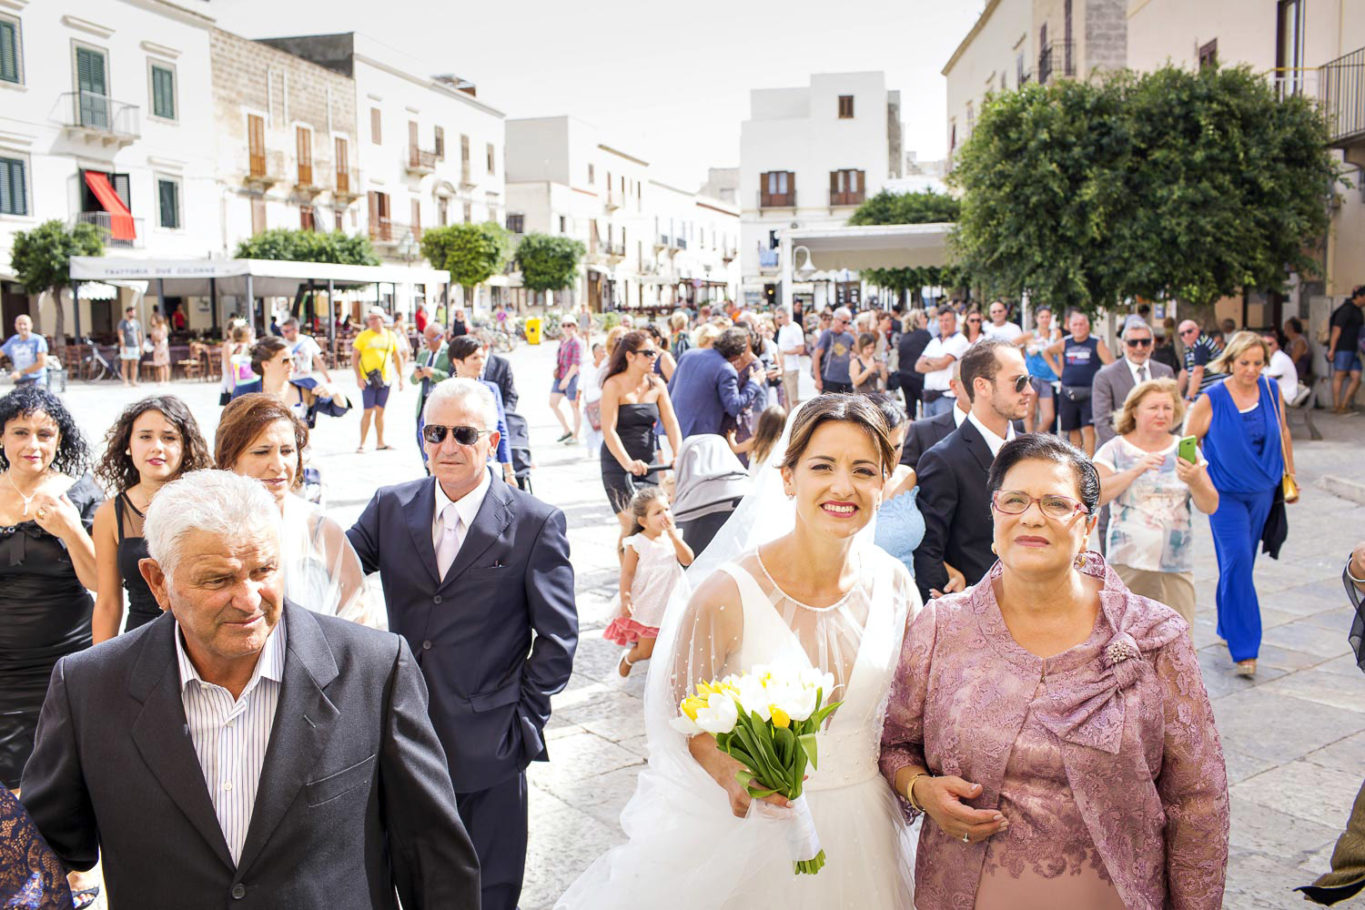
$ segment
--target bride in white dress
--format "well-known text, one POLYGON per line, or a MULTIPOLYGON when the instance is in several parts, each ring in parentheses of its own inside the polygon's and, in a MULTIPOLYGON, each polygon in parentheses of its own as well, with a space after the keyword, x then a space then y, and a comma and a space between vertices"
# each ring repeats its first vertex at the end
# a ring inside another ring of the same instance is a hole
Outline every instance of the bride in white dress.
POLYGON ((806 403, 793 417, 769 463, 775 466, 746 504, 758 519, 740 528, 726 527, 689 572, 696 593, 666 615, 648 678, 645 705, 650 759, 621 818, 628 842, 599 858, 569 889, 555 907, 570 910, 779 907, 783 910, 824 910, 841 907, 893 910, 911 907, 913 855, 898 802, 877 769, 884 706, 906 624, 921 605, 915 586, 901 563, 872 544, 870 527, 895 458, 878 408, 860 396, 827 395, 806 403), (750 670, 755 664, 813 666, 834 676, 841 706, 818 736, 818 763, 803 787, 827 862, 817 875, 795 875, 782 826, 790 823, 759 811, 735 776, 741 767, 704 734, 687 738, 669 726, 681 699, 701 681, 750 670), (717 553, 736 557, 720 566, 717 553))

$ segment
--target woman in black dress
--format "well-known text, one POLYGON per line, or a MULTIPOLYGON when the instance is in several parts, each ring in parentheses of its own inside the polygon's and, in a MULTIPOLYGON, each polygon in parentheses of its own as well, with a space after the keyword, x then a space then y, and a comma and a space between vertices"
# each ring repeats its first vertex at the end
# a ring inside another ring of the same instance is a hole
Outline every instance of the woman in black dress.
POLYGON ((104 454, 94 473, 112 494, 95 512, 92 537, 95 543, 98 585, 92 620, 93 640, 96 644, 116 636, 124 622, 124 590, 128 591, 127 632, 159 617, 162 612, 139 571, 138 562, 148 555, 143 533, 143 515, 160 488, 186 472, 214 467, 212 457, 193 416, 185 404, 174 396, 147 397, 127 407, 106 435, 104 454))
POLYGON ((88 457, 86 442, 59 398, 32 384, 19 387, 0 400, 0 569, 0 783, 8 789, 18 789, 22 771, 32 751, 37 720, 54 666, 59 658, 91 646, 92 599, 88 590, 96 586, 95 550, 88 532, 102 494, 85 470, 88 457))
POLYGON ((660 350, 651 336, 641 330, 624 334, 613 350, 603 382, 600 404, 602 434, 601 467, 603 482, 611 506, 621 524, 621 541, 630 534, 634 521, 629 505, 639 484, 658 484, 660 472, 648 470, 656 454, 655 422, 662 422, 672 452, 678 452, 681 444, 680 430, 666 385, 653 371, 660 350))

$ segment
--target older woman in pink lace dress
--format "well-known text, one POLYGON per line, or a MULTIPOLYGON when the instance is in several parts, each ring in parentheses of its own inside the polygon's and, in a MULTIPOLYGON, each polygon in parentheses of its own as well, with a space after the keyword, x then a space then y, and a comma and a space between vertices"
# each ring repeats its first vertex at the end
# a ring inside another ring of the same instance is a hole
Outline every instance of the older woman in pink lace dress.
POLYGON ((906 637, 884 725, 881 769, 902 799, 928 815, 921 831, 915 878, 917 908, 976 908, 980 910, 1219 908, 1222 903, 1228 847, 1229 812, 1225 766, 1211 708, 1183 618, 1167 606, 1131 593, 1097 554, 1085 552, 1100 489, 1095 469, 1078 450, 1050 436, 1024 435, 1003 446, 990 472, 997 565, 972 589, 931 602, 917 617, 906 637))

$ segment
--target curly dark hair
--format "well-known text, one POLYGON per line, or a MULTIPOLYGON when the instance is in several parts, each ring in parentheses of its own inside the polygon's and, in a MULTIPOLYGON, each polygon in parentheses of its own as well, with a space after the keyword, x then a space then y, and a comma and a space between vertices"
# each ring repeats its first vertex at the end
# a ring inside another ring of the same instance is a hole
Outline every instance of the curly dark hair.
MULTIPOLYGON (((36 383, 29 383, 17 387, 0 400, 0 434, 11 420, 40 413, 45 414, 58 425, 59 441, 51 467, 60 472, 79 479, 89 466, 90 454, 85 438, 69 412, 58 397, 36 383)), ((0 448, 0 467, 8 471, 10 464, 0 448)))
POLYGON ((212 455, 194 417, 185 403, 176 396, 150 396, 127 406, 106 434, 104 452, 94 470, 95 477, 113 492, 124 492, 140 482, 140 474, 128 452, 134 424, 142 414, 154 411, 164 416, 176 429, 182 439, 182 456, 180 465, 171 479, 175 479, 187 472, 213 468, 214 464, 212 455))

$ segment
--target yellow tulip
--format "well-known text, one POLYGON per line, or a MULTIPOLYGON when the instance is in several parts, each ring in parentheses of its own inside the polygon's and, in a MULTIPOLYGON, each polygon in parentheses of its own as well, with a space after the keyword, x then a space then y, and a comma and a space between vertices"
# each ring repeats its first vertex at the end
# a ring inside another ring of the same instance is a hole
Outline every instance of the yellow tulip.
POLYGON ((696 696, 692 696, 683 700, 679 708, 690 720, 695 721, 699 710, 707 707, 707 702, 704 697, 696 696))
POLYGON ((789 728, 791 721, 790 716, 780 708, 773 706, 771 708, 771 715, 774 725, 779 728, 789 728))

